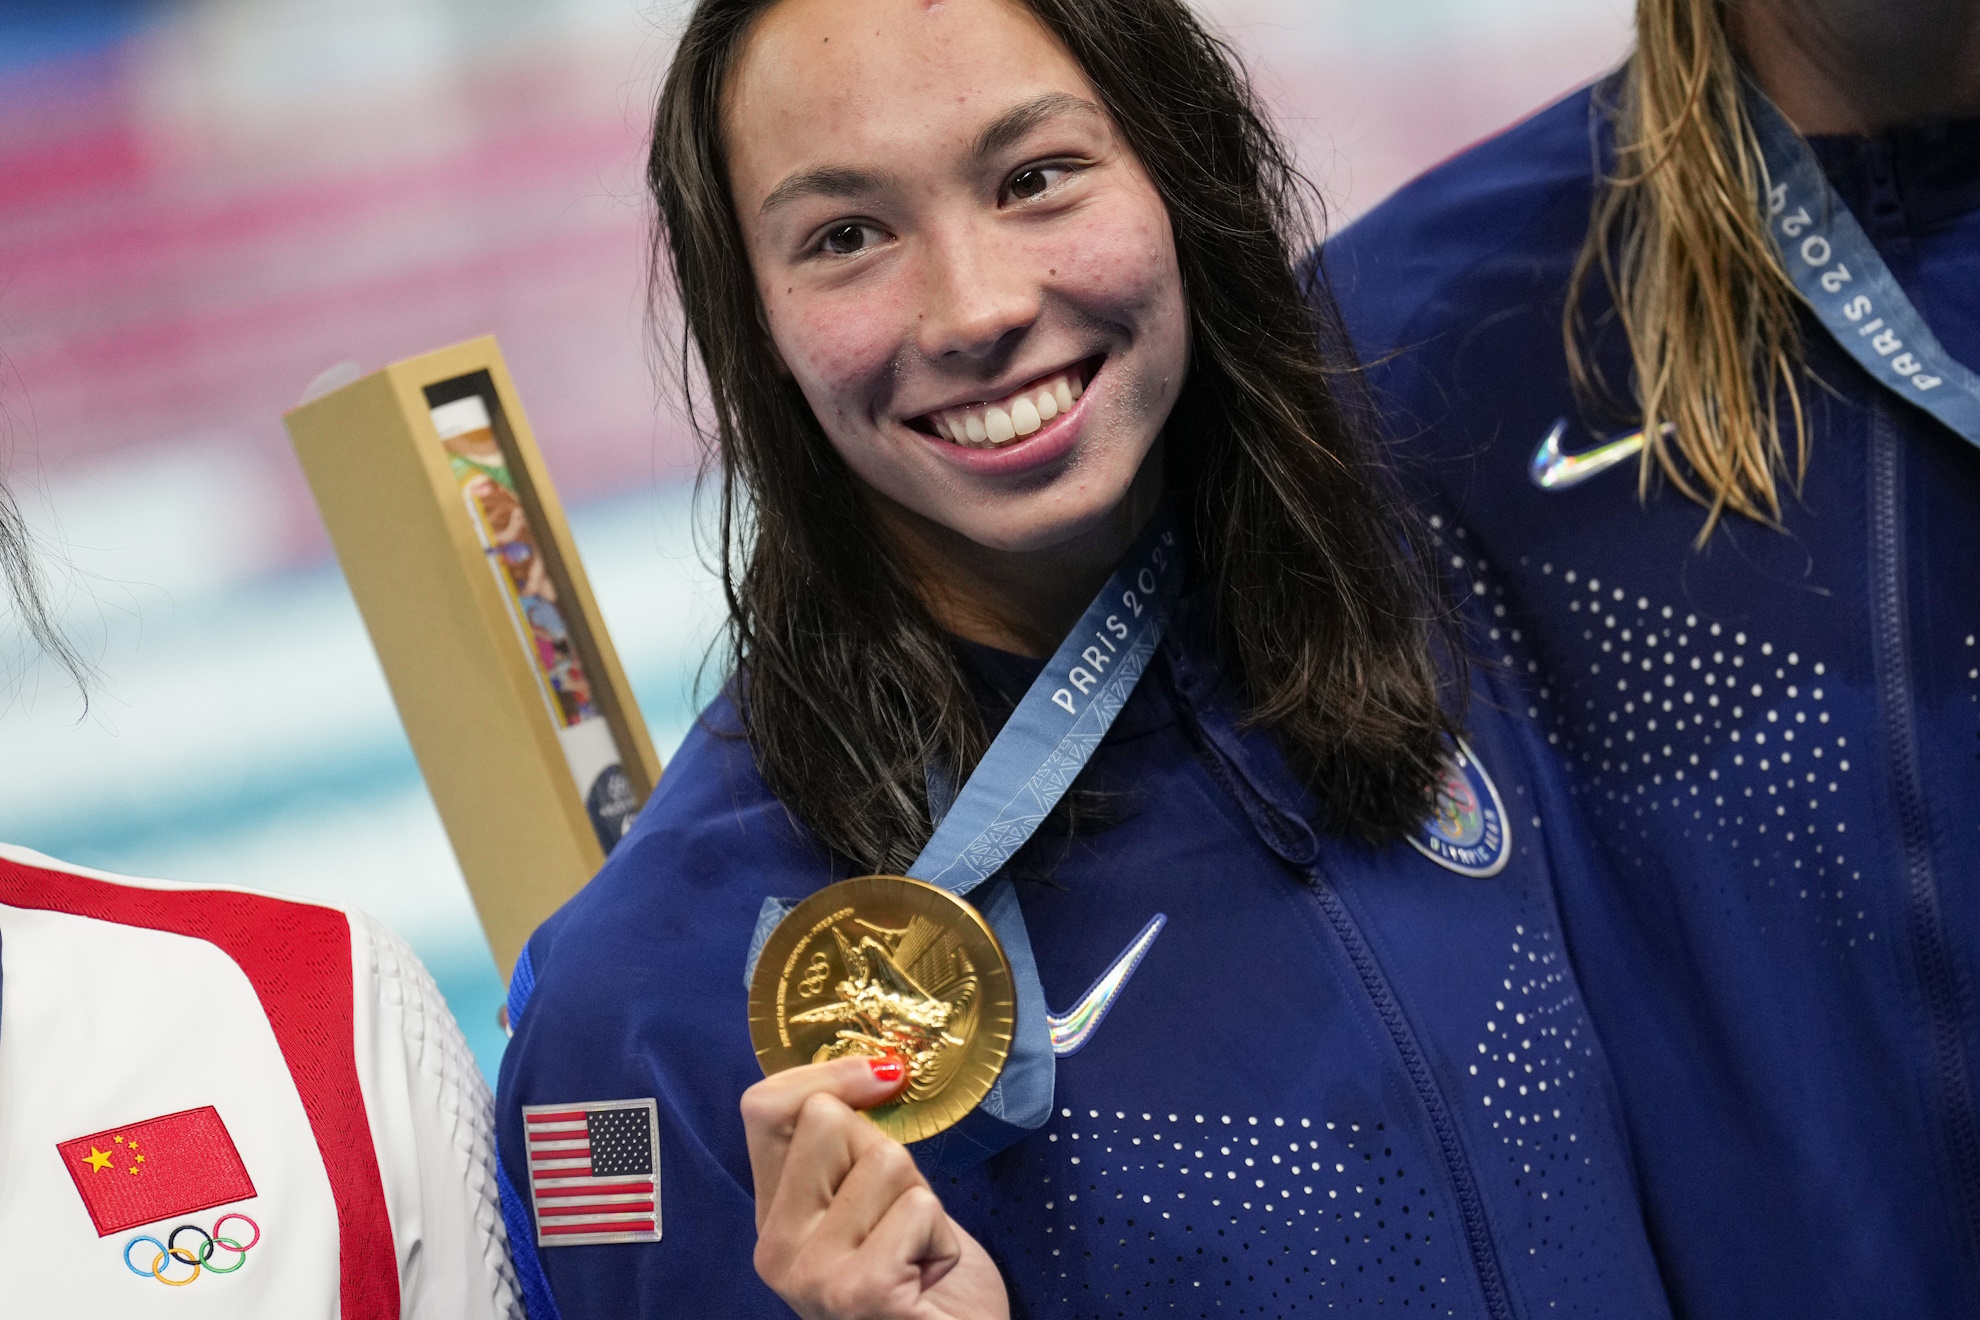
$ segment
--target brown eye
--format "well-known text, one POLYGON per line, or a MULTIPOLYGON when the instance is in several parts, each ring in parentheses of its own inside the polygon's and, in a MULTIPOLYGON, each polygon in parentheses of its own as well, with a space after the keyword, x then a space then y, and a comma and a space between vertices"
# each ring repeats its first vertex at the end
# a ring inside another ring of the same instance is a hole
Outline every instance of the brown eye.
POLYGON ((858 224, 846 224, 827 230, 821 245, 824 251, 839 255, 849 255, 862 250, 866 245, 866 227, 858 224))
POLYGON ((1038 167, 1029 167, 1018 172, 1011 180, 1007 189, 1013 197, 1026 199, 1039 195, 1049 186, 1052 180, 1045 169, 1038 167))

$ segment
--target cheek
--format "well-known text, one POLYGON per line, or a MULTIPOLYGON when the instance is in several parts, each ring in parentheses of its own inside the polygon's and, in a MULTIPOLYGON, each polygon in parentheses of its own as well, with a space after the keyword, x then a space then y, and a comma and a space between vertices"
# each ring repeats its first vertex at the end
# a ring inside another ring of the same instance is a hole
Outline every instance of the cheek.
POLYGON ((1070 261, 1058 261, 1055 283, 1060 292, 1091 317, 1129 326, 1143 352, 1165 357, 1174 355, 1187 340, 1181 281, 1169 223, 1159 204, 1151 198, 1119 206, 1095 217, 1079 236, 1070 261))
POLYGON ((891 377, 899 343, 898 312, 884 295, 859 298, 788 295, 782 290, 765 290, 764 301, 772 340, 785 364, 832 437, 838 441, 842 426, 867 416, 874 400, 881 398, 891 377))

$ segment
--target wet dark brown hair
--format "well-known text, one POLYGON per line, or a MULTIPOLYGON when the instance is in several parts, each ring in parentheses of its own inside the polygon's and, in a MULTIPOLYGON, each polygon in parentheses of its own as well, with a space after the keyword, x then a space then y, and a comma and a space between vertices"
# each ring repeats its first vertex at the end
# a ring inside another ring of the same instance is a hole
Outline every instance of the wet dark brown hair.
MULTIPOLYGON (((1292 258, 1311 249, 1316 198, 1265 121, 1233 53, 1199 25, 1182 0, 1024 0, 1079 64, 1168 207, 1191 323, 1191 371, 1164 431, 1166 493, 1183 519, 1222 660, 1321 803, 1321 828, 1378 843, 1399 838, 1422 819, 1450 716, 1433 648, 1446 618, 1414 524, 1396 502, 1360 405, 1331 300, 1305 297, 1292 258)), ((702 0, 692 12, 657 105, 647 177, 660 212, 655 261, 685 315, 678 360, 690 410, 719 470, 719 553, 742 718, 758 766, 775 793, 830 846, 863 867, 904 870, 930 835, 925 774, 931 762, 967 775, 989 740, 956 655, 793 381, 779 367, 767 339, 728 182, 721 128, 723 84, 754 20, 776 0, 702 0)))

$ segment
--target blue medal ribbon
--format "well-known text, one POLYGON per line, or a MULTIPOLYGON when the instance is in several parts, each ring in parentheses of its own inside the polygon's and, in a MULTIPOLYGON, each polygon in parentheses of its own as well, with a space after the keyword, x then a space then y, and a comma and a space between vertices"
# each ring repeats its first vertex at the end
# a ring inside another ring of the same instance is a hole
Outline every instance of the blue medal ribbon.
MULTIPOLYGON (((1041 824, 1088 762, 1134 689, 1166 631, 1182 579, 1175 532, 1165 515, 1151 519, 1127 555, 1040 672, 940 821, 907 875, 962 896, 984 888, 974 902, 1002 944, 1016 989, 1016 1028, 1006 1064, 985 1100, 961 1122, 917 1145, 919 1155, 941 1168, 960 1169, 985 1160, 1046 1123, 1052 1109, 1055 1063, 1043 991, 1014 884, 1007 878, 992 879, 1041 824)), ((795 901, 770 898, 759 916, 743 977, 747 985, 768 935, 795 901)))
POLYGON ((1766 164, 1769 186, 1765 202, 1770 230, 1791 281, 1836 343, 1885 388, 1929 413, 1972 444, 1980 447, 1980 376, 1947 354, 1841 198, 1833 190, 1808 145, 1750 77, 1745 79, 1746 106, 1766 164))

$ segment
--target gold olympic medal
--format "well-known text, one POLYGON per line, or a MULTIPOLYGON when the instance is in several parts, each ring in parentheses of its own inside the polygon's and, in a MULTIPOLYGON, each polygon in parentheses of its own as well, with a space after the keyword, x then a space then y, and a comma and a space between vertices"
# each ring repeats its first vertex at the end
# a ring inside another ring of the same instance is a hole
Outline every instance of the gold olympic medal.
POLYGON ((776 927, 762 949, 750 986, 749 1017, 753 1046, 765 1073, 852 1055, 897 1057, 907 1065, 909 1080, 900 1100, 865 1112, 882 1130, 905 1144, 931 1136, 959 1121, 987 1096, 1008 1057, 1015 1026, 1015 993, 1008 962, 994 933, 973 906, 944 889, 905 877, 873 874, 836 883, 802 901, 776 927))

